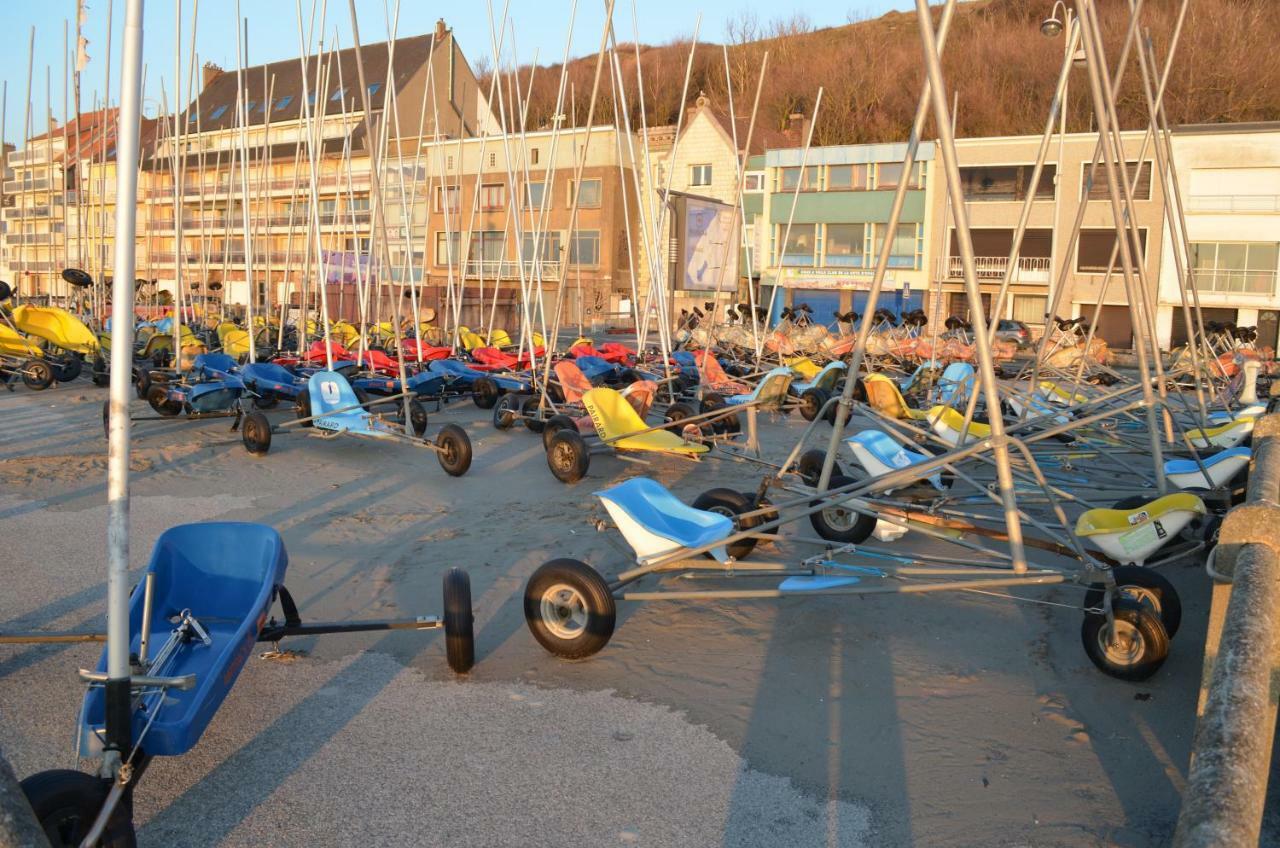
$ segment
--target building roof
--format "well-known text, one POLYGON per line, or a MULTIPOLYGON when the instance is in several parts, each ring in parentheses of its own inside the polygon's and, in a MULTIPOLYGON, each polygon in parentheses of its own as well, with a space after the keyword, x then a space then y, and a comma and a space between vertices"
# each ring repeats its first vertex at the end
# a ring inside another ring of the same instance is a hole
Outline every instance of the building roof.
MULTIPOLYGON (((248 125, 263 125, 268 117, 266 98, 270 87, 272 100, 269 116, 272 123, 299 120, 304 116, 303 65, 297 57, 245 69, 243 76, 249 106, 248 125)), ((394 46, 394 65, 391 81, 398 91, 424 66, 433 49, 447 49, 452 36, 452 30, 444 30, 439 35, 431 33, 384 42, 369 43, 360 47, 371 110, 383 109, 390 47, 394 46), (433 48, 432 43, 438 36, 441 41, 433 48)), ((347 113, 363 110, 364 100, 359 87, 355 47, 306 59, 306 88, 312 101, 311 114, 340 114, 345 109, 347 113), (315 92, 318 61, 322 77, 327 71, 328 81, 323 92, 315 92)), ((218 70, 183 112, 184 133, 220 131, 238 127, 237 104, 238 76, 235 71, 218 70), (194 113, 198 102, 200 112, 197 120, 194 113)), ((434 85, 443 86, 447 83, 440 79, 434 85)))
POLYGON ((1195 135, 1210 134, 1280 132, 1280 121, 1264 121, 1259 122, 1188 124, 1173 127, 1171 131, 1175 134, 1195 135))
MULTIPOLYGON (((47 132, 29 139, 26 146, 30 147, 48 139, 61 141, 65 135, 66 141, 65 150, 54 151, 52 158, 53 162, 61 162, 73 158, 78 151, 81 159, 102 160, 104 144, 106 161, 115 161, 118 126, 118 109, 114 107, 82 113, 65 124, 54 126, 47 132)), ((158 120, 142 117, 140 121, 140 142, 144 151, 154 142, 158 120)), ((11 149, 13 145, 6 145, 6 149, 11 149)))

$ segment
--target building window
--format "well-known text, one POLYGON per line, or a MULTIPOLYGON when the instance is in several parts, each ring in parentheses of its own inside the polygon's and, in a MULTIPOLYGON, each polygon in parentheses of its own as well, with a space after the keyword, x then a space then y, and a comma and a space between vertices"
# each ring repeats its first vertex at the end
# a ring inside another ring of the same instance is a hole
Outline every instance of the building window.
POLYGON ((219 119, 227 110, 228 106, 223 105, 215 108, 210 115, 210 120, 215 121, 219 119))
POLYGON ((586 266, 599 266, 600 254, 600 233, 596 230, 576 231, 570 241, 569 260, 570 264, 586 266))
POLYGON ((550 231, 537 234, 531 233, 522 234, 521 259, 527 263, 531 263, 535 255, 535 241, 542 263, 560 262, 561 240, 559 231, 550 231))
POLYGON ((499 263, 505 258, 506 248, 505 232, 501 231, 480 231, 472 234, 470 244, 470 253, 469 260, 473 263, 478 260, 491 267, 499 263))
MULTIPOLYGON (((916 223, 900 223, 892 240, 888 268, 911 269, 919 270, 921 248, 920 225, 916 223)), ((875 236, 871 255, 878 258, 882 249, 887 228, 887 224, 874 224, 875 236)))
POLYGON ((533 147, 530 151, 530 163, 535 165, 539 163, 540 154, 539 149, 533 147))
POLYGON ((1047 310, 1047 297, 1039 295, 1014 295, 1012 306, 1012 319, 1028 324, 1043 325, 1045 321, 1045 314, 1047 310))
MULTIPOLYGON (((601 204, 601 181, 597 179, 582 179, 581 196, 578 208, 598 208, 601 204)), ((569 184, 569 194, 568 204, 571 208, 574 204, 575 190, 575 183, 571 180, 569 184)))
POLYGON ((435 265, 444 267, 448 266, 460 256, 460 235, 456 232, 447 232, 441 231, 436 233, 435 252, 435 265))
POLYGON ((813 267, 820 252, 819 241, 819 227, 815 224, 793 224, 788 234, 786 225, 777 225, 777 241, 786 238, 780 264, 784 266, 813 267))
MULTIPOLYGON (((876 165, 876 190, 889 190, 896 189, 900 184, 903 173, 903 162, 883 162, 876 165)), ((909 187, 919 189, 924 187, 925 173, 923 162, 914 162, 912 171, 913 176, 909 187)))
MULTIPOLYGON (((969 305, 967 294, 962 292, 949 293, 948 306, 948 315, 968 321, 972 321, 972 311, 969 305)), ((991 315, 992 305, 992 295, 988 293, 981 293, 982 311, 989 322, 991 315)))
POLYGON ((446 169, 452 170, 454 166, 454 158, 452 154, 449 154, 446 159, 446 169))
POLYGON ((866 190, 868 186, 868 166, 864 164, 854 165, 834 165, 828 167, 827 184, 828 190, 836 191, 853 190, 866 190))
POLYGON ((776 180, 775 191, 795 191, 798 185, 801 191, 819 191, 820 177, 820 169, 815 167, 805 168, 802 176, 800 167, 787 167, 778 169, 776 173, 776 180))
MULTIPOLYGON (((964 166, 960 168, 960 173, 965 201, 1025 201, 1034 168, 1030 165, 985 165, 981 166, 964 166)), ((1056 166, 1047 164, 1042 169, 1035 193, 1035 200, 1054 200, 1056 166)))
POLYGON ((354 196, 350 198, 347 209, 359 211, 368 211, 370 208, 370 198, 366 195, 361 196, 354 196))
POLYGON ((488 166, 492 168, 496 166, 496 153, 490 151, 488 158, 488 166))
POLYGON ((345 92, 345 88, 337 88, 329 98, 330 102, 338 102, 342 100, 344 96, 345 92))
POLYGON ((370 83, 367 89, 369 97, 372 97, 378 93, 382 87, 382 83, 378 82, 370 83))
MULTIPOLYGON (((1143 162, 1139 172, 1137 162, 1126 162, 1126 168, 1134 200, 1151 200, 1151 190, 1152 162, 1148 160, 1143 162)), ((1088 185, 1090 163, 1082 163, 1082 197, 1087 196, 1087 200, 1106 200, 1110 198, 1107 168, 1100 162, 1094 174, 1092 186, 1088 185)), ((1123 200, 1123 191, 1120 196, 1123 200)))
MULTIPOLYGON (((1077 273, 1088 273, 1103 274, 1107 271, 1116 242, 1116 234, 1114 229, 1081 230, 1078 243, 1076 269, 1077 273)), ((1140 242, 1137 250, 1133 250, 1132 254, 1137 262, 1145 263, 1145 252, 1147 237, 1147 229, 1139 230, 1140 242)), ((1117 251, 1114 270, 1118 271, 1123 267, 1117 251)))
POLYGON ((765 178, 764 172, 756 172, 749 172, 745 174, 744 191, 749 192, 764 192, 765 178))
POLYGON ((505 186, 501 184, 486 184, 481 186, 481 210, 500 210, 505 208, 505 186))
POLYGON ((436 186, 434 205, 435 212, 439 213, 445 211, 445 198, 447 193, 448 212, 459 212, 459 189, 457 185, 452 186, 436 186))
POLYGON ((825 265, 831 267, 849 267, 860 268, 865 266, 865 224, 825 224, 825 265))
POLYGON ((287 108, 293 100, 293 95, 287 95, 277 100, 275 107, 277 111, 287 108))
POLYGON ((530 209, 542 207, 544 197, 545 183, 541 182, 530 182, 525 184, 525 207, 530 209))
POLYGON ((712 185, 712 168, 711 164, 695 164, 690 167, 690 185, 695 187, 708 186, 712 185))
POLYGON ((1210 243, 1191 243, 1191 259, 1194 283, 1199 291, 1270 295, 1274 292, 1280 258, 1280 244, 1267 242, 1255 243, 1210 243))

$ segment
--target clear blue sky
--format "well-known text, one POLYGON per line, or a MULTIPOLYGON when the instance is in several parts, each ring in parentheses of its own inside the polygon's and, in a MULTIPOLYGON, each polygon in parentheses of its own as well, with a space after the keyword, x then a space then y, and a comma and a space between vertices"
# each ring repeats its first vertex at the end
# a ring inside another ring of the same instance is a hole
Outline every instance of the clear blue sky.
MULTIPOLYGON (((49 103, 58 121, 64 117, 64 21, 68 24, 69 53, 74 57, 76 0, 0 0, 0 28, 7 44, 0 54, 0 79, 7 83, 4 140, 21 139, 28 81, 28 39, 35 28, 34 70, 31 82, 31 126, 41 131, 49 103)), ((727 21, 748 12, 763 25, 776 18, 802 14, 815 26, 831 26, 914 6, 912 0, 792 0, 781 3, 759 0, 638 0, 639 41, 658 44, 692 33, 701 12, 701 40, 724 41, 727 21)), ((88 21, 84 28, 90 60, 82 76, 81 108, 87 111, 104 90, 107 56, 111 54, 111 103, 118 103, 121 45, 125 0, 88 0, 88 21), (108 6, 112 6, 112 39, 106 38, 108 6)), ((399 36, 429 32, 441 15, 453 28, 464 51, 471 60, 491 55, 489 15, 485 3, 470 0, 454 3, 401 0, 399 36)), ((515 28, 519 61, 556 62, 563 55, 572 0, 510 0, 509 17, 515 28)), ((248 19, 250 65, 299 55, 296 0, 241 0, 241 14, 248 19)), ((174 95, 175 0, 147 0, 145 17, 146 115, 158 113, 162 77, 172 109, 174 95)), ((228 69, 236 66, 236 0, 199 0, 196 46, 199 62, 212 61, 228 69)), ((580 0, 571 51, 575 57, 597 50, 603 21, 604 0, 580 0)), ((383 0, 356 0, 362 42, 384 40, 388 34, 383 0)), ((326 43, 332 40, 335 28, 340 47, 352 45, 348 0, 328 0, 326 43)), ((186 83, 194 0, 181 0, 183 19, 181 30, 183 99, 187 99, 186 83)), ((615 22, 620 40, 632 41, 631 0, 615 0, 615 22)), ((503 0, 492 0, 495 16, 501 17, 503 0)), ((301 0, 305 17, 310 15, 313 0, 301 0)), ((395 0, 386 0, 385 8, 394 10, 395 0)), ((74 95, 68 85, 67 103, 74 95)))

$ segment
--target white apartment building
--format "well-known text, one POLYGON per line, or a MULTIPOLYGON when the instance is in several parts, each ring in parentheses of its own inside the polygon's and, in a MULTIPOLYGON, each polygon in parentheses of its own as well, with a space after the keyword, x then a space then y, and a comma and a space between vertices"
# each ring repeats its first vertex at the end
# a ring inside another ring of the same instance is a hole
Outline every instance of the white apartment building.
MULTIPOLYGON (((1280 263, 1280 122, 1188 125, 1173 130, 1173 158, 1185 212, 1186 234, 1191 250, 1190 265, 1205 321, 1232 321, 1241 326, 1257 326, 1260 343, 1275 348, 1280 327, 1280 294, 1276 291, 1280 263)), ((1176 347, 1187 340, 1173 252, 1173 233, 1166 221, 1162 242, 1163 260, 1160 264, 1157 332, 1162 347, 1176 347)))

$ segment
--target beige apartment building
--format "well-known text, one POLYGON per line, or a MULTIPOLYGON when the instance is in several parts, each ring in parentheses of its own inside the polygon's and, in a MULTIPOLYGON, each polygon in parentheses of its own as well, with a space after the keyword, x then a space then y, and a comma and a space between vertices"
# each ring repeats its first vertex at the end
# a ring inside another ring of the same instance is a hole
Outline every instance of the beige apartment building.
MULTIPOLYGON (((367 92, 360 92, 355 47, 307 60, 305 68, 297 58, 250 68, 240 74, 207 65, 201 91, 174 122, 163 122, 157 142, 142 158, 143 211, 138 225, 145 245, 138 261, 163 290, 172 289, 179 274, 196 303, 206 298, 240 305, 248 301, 252 277, 254 303, 298 302, 302 279, 318 279, 317 235, 321 251, 331 254, 369 254, 373 221, 371 155, 385 144, 391 162, 403 151, 416 149, 422 138, 459 139, 490 130, 497 124, 451 31, 440 21, 433 33, 360 47, 367 92), (367 98, 374 138, 367 136, 364 109, 367 98)), ((342 275, 327 273, 338 305, 345 300, 342 275)), ((399 189, 398 173, 386 171, 382 181, 385 190, 399 189)))
MULTIPOLYGON (((1092 184, 1087 181, 1098 137, 1094 132, 1053 136, 1041 177, 1034 188, 1030 184, 1040 136, 969 138, 956 140, 959 162, 984 308, 989 311, 1006 269, 1012 240, 1026 196, 1033 195, 1031 214, 1003 313, 997 317, 1017 320, 1042 328, 1055 285, 1062 278, 1065 288, 1057 311, 1060 317, 1092 316, 1101 302, 1097 333, 1114 347, 1130 348, 1133 330, 1119 261, 1108 281, 1106 270, 1116 238, 1105 169, 1100 163, 1092 184), (1067 238, 1082 203, 1085 208, 1079 243, 1068 251, 1067 238)), ((1164 226, 1163 188, 1154 174, 1154 153, 1149 147, 1138 167, 1143 132, 1125 132, 1122 138, 1131 180, 1135 174, 1133 212, 1142 242, 1135 247, 1145 275, 1148 302, 1154 304, 1161 267, 1160 237, 1164 226)), ((932 316, 967 315, 958 245, 946 191, 932 192, 933 281, 930 312, 932 316)))
POLYGON ((620 303, 631 298, 634 284, 632 257, 641 251, 635 227, 637 205, 633 171, 619 165, 619 134, 609 125, 423 143, 418 193, 410 226, 404 229, 404 205, 394 192, 387 194, 388 228, 407 231, 417 275, 426 285, 425 302, 442 309, 450 287, 461 296, 463 325, 490 326, 518 327, 516 308, 524 291, 541 298, 548 322, 553 321, 557 292, 563 289, 562 325, 598 326, 612 321, 620 303))

